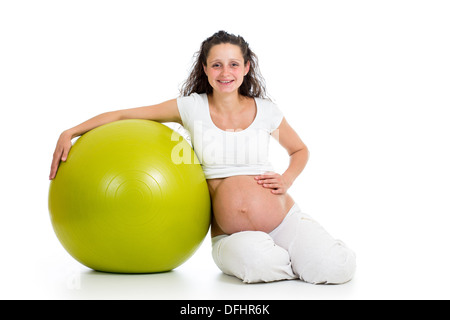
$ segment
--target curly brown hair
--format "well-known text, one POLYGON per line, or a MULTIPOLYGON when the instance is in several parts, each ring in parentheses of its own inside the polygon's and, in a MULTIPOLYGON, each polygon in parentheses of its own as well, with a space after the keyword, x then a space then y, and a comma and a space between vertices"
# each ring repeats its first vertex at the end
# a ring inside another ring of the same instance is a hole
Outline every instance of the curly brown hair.
POLYGON ((248 43, 244 39, 243 37, 234 35, 224 31, 220 31, 203 41, 200 49, 194 56, 196 60, 192 68, 189 76, 182 86, 180 92, 182 96, 188 96, 194 93, 203 94, 201 93, 211 94, 213 90, 204 71, 203 66, 207 64, 207 58, 213 46, 221 44, 232 44, 240 47, 245 63, 250 62, 250 68, 242 84, 239 88, 239 94, 248 97, 266 98, 266 91, 264 78, 262 76, 259 69, 258 58, 250 48, 248 43))

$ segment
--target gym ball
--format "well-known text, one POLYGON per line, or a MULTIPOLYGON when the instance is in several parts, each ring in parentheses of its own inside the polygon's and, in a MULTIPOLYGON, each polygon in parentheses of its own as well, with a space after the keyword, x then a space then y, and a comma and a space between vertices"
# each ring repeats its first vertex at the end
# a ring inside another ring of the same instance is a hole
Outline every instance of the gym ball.
POLYGON ((121 273, 151 273, 169 271, 179 266, 192 256, 204 239, 209 229, 211 209, 208 187, 202 170, 191 146, 177 133, 163 124, 146 120, 121 120, 98 127, 81 136, 73 145, 66 162, 61 162, 57 175, 50 183, 48 203, 51 222, 57 238, 70 255, 84 265, 98 271, 121 273))

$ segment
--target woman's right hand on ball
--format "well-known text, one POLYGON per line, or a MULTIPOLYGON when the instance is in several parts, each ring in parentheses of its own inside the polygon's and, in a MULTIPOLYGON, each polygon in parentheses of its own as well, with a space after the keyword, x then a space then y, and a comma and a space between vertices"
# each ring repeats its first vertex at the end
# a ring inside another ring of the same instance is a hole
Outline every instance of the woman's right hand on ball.
POLYGON ((68 154, 72 146, 71 139, 72 141, 72 136, 69 132, 65 131, 60 135, 55 150, 53 154, 53 157, 49 179, 51 180, 55 178, 60 162, 61 161, 65 162, 67 159, 68 154))

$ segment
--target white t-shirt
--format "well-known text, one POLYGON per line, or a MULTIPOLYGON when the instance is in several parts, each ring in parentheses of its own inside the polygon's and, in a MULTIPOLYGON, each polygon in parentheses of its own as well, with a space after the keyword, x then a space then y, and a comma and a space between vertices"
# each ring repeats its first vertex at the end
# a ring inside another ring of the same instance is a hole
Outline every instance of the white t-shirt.
POLYGON ((269 143, 271 134, 278 128, 283 118, 283 114, 273 102, 263 99, 255 98, 257 109, 256 117, 249 127, 241 131, 225 131, 216 127, 210 116, 208 98, 206 94, 193 94, 189 96, 177 98, 177 102, 183 125, 190 134, 193 148, 202 166, 206 179, 221 178, 238 175, 255 175, 274 170, 269 161, 269 143))

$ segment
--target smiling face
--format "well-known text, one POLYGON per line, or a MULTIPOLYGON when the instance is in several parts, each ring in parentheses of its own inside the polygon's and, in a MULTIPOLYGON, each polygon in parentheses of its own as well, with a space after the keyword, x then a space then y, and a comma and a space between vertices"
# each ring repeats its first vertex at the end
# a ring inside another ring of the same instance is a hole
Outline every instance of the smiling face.
POLYGON ((225 93, 236 93, 243 82, 244 76, 248 73, 250 66, 250 62, 245 63, 241 50, 239 46, 227 43, 219 44, 212 47, 207 58, 207 65, 203 66, 209 82, 215 92, 222 94, 225 93))

